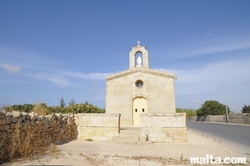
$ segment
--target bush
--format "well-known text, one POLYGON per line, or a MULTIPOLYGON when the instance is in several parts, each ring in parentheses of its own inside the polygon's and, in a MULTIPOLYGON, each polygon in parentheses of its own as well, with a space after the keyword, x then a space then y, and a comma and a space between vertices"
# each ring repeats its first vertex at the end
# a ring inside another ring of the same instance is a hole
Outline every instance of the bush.
POLYGON ((33 109, 34 105, 30 104, 25 104, 21 105, 14 105, 10 106, 14 109, 12 110, 17 110, 21 112, 27 112, 28 113, 33 109))
POLYGON ((198 116, 202 116, 202 109, 200 108, 196 110, 196 115, 198 116))
POLYGON ((191 117, 196 116, 196 111, 191 109, 190 109, 176 108, 176 112, 179 113, 185 112, 186 113, 186 117, 191 117))
POLYGON ((63 112, 67 112, 82 113, 105 113, 105 110, 100 108, 98 108, 98 107, 88 103, 84 103, 86 104, 77 104, 71 105, 62 110, 63 112))
POLYGON ((244 105, 244 107, 242 109, 242 113, 250 113, 250 105, 246 106, 248 105, 244 105))
POLYGON ((18 105, 14 105, 9 107, 5 107, 5 110, 9 111, 7 112, 17 111, 30 113, 28 112, 34 112, 40 115, 44 115, 43 116, 54 113, 64 113, 62 114, 69 113, 105 113, 105 109, 102 109, 87 102, 83 103, 85 104, 72 104, 66 107, 56 106, 50 107, 52 106, 48 106, 44 103, 36 104, 31 105, 31 104, 18 105))
POLYGON ((38 104, 34 104, 33 109, 32 108, 31 112, 34 112, 38 114, 39 115, 45 116, 46 115, 50 114, 50 112, 46 104, 45 103, 42 103, 38 104))
MULTIPOLYGON (((211 100, 207 101, 205 101, 201 108, 197 110, 199 115, 200 116, 215 115, 222 115, 226 114, 226 106, 222 104, 217 101, 211 100)), ((230 111, 229 106, 228 108, 227 106, 228 114, 230 111)))

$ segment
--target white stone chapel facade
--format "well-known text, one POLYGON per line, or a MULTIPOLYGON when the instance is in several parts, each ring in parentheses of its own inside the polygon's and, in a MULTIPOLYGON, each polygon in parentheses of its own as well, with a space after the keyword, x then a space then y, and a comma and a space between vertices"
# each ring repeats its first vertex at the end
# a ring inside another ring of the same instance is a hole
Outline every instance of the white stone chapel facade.
POLYGON ((176 78, 173 74, 166 72, 150 69, 149 64, 149 55, 147 50, 145 46, 141 46, 139 41, 137 46, 133 47, 129 54, 129 68, 128 70, 111 75, 106 78, 106 113, 121 113, 120 122, 121 126, 141 126, 141 116, 144 114, 174 114, 176 110, 174 83, 176 78))

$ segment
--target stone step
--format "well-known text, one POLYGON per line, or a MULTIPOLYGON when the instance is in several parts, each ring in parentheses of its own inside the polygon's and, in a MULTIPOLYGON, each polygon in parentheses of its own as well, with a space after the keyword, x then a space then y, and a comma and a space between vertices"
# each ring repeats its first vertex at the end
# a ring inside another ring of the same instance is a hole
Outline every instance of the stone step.
POLYGON ((146 142, 146 138, 140 136, 140 128, 121 128, 119 135, 119 136, 113 138, 112 142, 120 143, 135 144, 142 144, 151 143, 153 142, 147 141, 146 142))

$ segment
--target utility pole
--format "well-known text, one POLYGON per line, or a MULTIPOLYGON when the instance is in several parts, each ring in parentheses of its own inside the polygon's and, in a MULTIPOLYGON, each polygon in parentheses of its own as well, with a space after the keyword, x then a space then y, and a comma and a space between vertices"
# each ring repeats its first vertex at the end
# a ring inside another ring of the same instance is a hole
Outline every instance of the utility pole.
POLYGON ((225 86, 223 82, 224 94, 225 101, 226 111, 226 121, 228 124, 229 120, 228 111, 227 106, 226 97, 225 86))

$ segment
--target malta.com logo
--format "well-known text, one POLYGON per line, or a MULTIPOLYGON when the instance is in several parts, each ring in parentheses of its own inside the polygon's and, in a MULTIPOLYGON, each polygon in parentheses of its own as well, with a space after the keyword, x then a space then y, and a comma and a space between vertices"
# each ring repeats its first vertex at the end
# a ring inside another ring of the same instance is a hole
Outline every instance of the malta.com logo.
POLYGON ((247 164, 246 157, 226 157, 223 159, 220 157, 213 157, 213 155, 206 154, 206 156, 204 157, 190 157, 190 164, 247 164))

